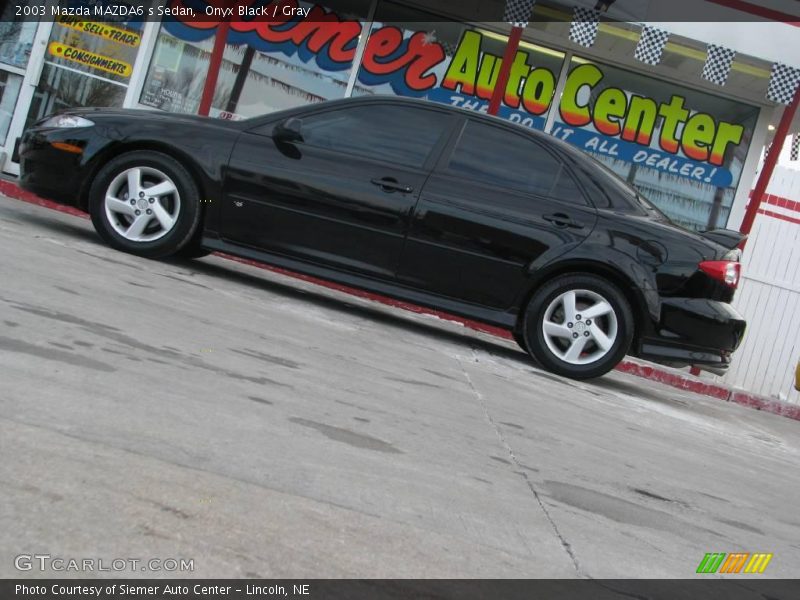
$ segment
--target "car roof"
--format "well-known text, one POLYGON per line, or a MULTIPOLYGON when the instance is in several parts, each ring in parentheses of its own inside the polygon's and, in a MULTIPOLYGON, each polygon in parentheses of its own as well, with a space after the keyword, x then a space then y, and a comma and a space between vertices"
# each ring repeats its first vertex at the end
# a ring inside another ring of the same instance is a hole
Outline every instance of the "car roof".
MULTIPOLYGON (((374 94, 372 95, 331 100, 323 103, 327 106, 345 106, 374 103, 400 104, 445 112, 467 117, 471 119, 481 121, 491 125, 507 127, 520 133, 527 134, 540 140, 561 142, 544 133, 530 128, 495 116, 472 110, 431 101, 423 98, 416 98, 383 94, 374 94)), ((319 107, 320 103, 311 106, 319 107)), ((308 106, 304 108, 312 108, 308 106)))
MULTIPOLYGON (((373 103, 383 103, 400 104, 451 113, 494 126, 505 128, 534 139, 541 143, 557 149, 565 153, 572 159, 588 167, 594 166, 597 161, 572 145, 542 131, 496 116, 472 110, 431 101, 423 98, 415 98, 385 94, 377 94, 367 96, 355 97, 326 101, 325 105, 337 105, 346 106, 373 103)), ((312 106, 320 106, 320 103, 312 106)))

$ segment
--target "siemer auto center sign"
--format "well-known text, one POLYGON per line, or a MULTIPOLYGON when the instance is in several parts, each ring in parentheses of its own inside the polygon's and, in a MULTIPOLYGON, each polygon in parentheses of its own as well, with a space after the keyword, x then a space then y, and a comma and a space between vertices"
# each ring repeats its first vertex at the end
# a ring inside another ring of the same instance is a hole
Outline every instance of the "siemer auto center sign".
MULTIPOLYGON (((743 142, 745 129, 741 123, 727 122, 705 112, 693 110, 686 98, 676 93, 666 102, 616 87, 604 86, 604 67, 585 60, 570 69, 558 106, 552 107, 558 76, 549 68, 529 64, 529 54, 520 50, 515 57, 499 116, 529 127, 544 129, 546 115, 553 107, 559 112, 552 134, 582 149, 680 177, 721 187, 731 187, 734 177, 724 163, 727 152, 743 142)), ((357 80, 365 86, 387 86, 389 93, 418 97, 475 110, 487 110, 501 57, 483 51, 485 31, 466 29, 449 56, 442 45, 427 32, 409 32, 390 24, 377 24, 372 29, 357 80)), ((228 38, 229 44, 249 44, 258 51, 296 57, 306 63, 313 61, 324 73, 351 69, 363 24, 357 20, 341 18, 317 5, 304 13, 278 11, 274 19, 232 18, 228 38)), ((195 42, 212 38, 218 24, 177 16, 164 22, 165 30, 179 39, 195 42)), ((299 5, 291 0, 283 3, 291 8, 299 5)), ((188 4, 189 0, 175 0, 174 5, 188 4)))

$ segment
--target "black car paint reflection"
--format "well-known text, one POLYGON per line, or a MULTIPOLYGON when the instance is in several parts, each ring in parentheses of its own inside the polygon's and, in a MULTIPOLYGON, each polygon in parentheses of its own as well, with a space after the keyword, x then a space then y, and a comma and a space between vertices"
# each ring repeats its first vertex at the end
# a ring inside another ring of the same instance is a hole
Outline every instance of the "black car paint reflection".
POLYGON ((705 237, 678 227, 637 201, 635 191, 626 191, 617 183, 605 187, 603 200, 590 194, 605 176, 593 160, 549 136, 481 115, 424 102, 395 98, 365 98, 324 103, 237 122, 151 112, 103 109, 72 111, 94 121, 93 128, 49 129, 35 125, 24 134, 20 149, 23 187, 41 194, 85 209, 89 184, 104 163, 129 150, 150 149, 170 155, 186 166, 209 204, 203 207, 201 239, 203 246, 366 289, 514 330, 532 293, 557 275, 577 272, 597 274, 620 288, 631 303, 636 320, 632 354, 671 364, 726 365, 742 338, 745 323, 730 306, 734 290, 697 269, 702 260, 723 260, 732 246, 725 236, 705 237), (276 126, 294 118, 313 123, 331 114, 367 106, 391 106, 409 110, 408 129, 418 117, 437 127, 436 141, 414 162, 411 150, 396 160, 386 159, 386 140, 377 124, 373 137, 358 134, 373 146, 339 151, 323 135, 324 141, 276 139, 276 126), (455 172, 452 162, 464 132, 474 127, 499 132, 509 140, 501 155, 486 155, 498 176, 487 179, 486 173, 455 172), (549 175, 534 173, 544 163, 557 172, 551 189, 526 189, 525 176, 536 186, 549 175), (83 148, 82 154, 64 154, 50 144, 64 139, 83 148), (523 156, 532 158, 529 176, 507 165, 523 156))

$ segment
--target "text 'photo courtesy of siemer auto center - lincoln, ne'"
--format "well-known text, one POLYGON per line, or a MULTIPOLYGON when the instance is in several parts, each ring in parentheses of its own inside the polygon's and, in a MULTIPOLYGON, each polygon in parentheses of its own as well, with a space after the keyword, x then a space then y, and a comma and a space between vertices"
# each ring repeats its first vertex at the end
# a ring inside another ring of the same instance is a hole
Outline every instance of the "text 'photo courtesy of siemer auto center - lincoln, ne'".
POLYGON ((796 0, 84 0, 11 0, 0 7, 0 485, 0 597, 5 598, 584 598, 798 598, 800 546, 800 182, 800 6, 796 0))

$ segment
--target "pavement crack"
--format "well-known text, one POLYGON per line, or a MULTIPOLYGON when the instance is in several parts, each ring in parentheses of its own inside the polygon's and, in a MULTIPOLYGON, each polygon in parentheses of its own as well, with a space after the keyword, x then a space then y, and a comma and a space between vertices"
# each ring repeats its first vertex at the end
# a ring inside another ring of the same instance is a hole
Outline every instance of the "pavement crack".
MULTIPOLYGON (((519 469, 519 473, 523 477, 535 500, 572 563, 578 577, 589 578, 583 572, 571 545, 560 531, 552 516, 543 502, 541 496, 523 467, 518 460, 513 450, 490 413, 482 393, 477 388, 474 384, 461 359, 455 357, 467 382, 483 411, 485 418, 492 428, 496 436, 507 452, 513 465, 519 469)), ((474 347, 470 349, 476 362, 478 362, 478 357, 474 347)))

